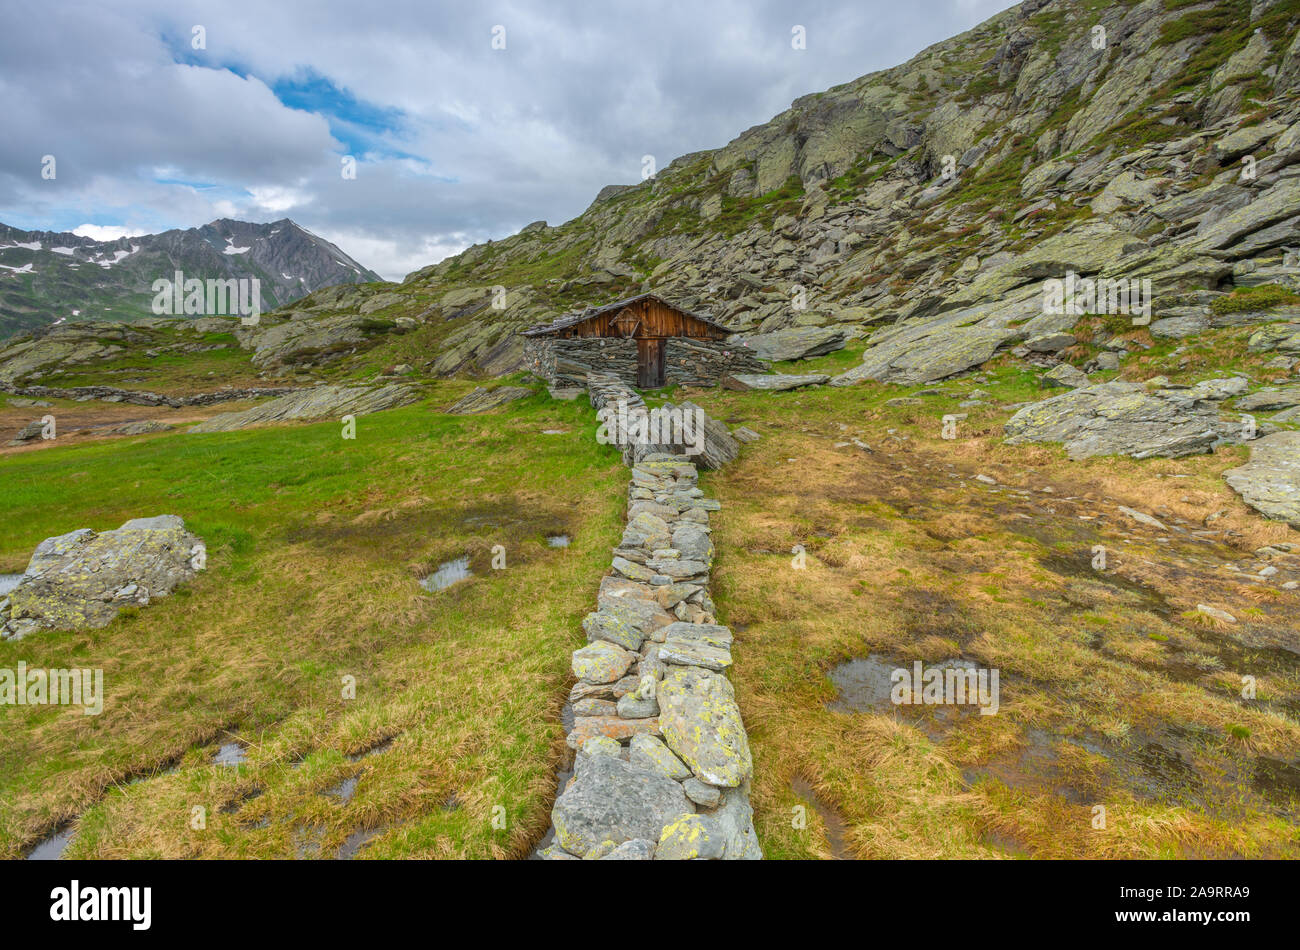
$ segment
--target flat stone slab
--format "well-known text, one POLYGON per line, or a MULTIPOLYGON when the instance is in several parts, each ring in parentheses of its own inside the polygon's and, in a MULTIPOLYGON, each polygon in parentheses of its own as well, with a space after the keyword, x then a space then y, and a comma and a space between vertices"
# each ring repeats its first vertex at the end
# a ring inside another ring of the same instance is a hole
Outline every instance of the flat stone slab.
POLYGON ((526 398, 533 395, 533 390, 521 387, 501 386, 493 389, 479 387, 443 411, 449 414, 476 414, 492 410, 510 402, 526 398))
POLYGON ((721 383, 726 388, 739 391, 787 391, 814 385, 823 385, 829 381, 831 376, 824 374, 791 375, 787 374, 742 374, 727 376, 721 383))
POLYGON ((1225 472, 1225 479, 1228 485, 1241 495, 1246 503, 1269 518, 1285 521, 1295 528, 1300 528, 1300 431, 1282 431, 1263 437, 1251 443, 1251 457, 1248 463, 1225 472))
POLYGON ((660 708, 659 723, 667 746, 687 764, 701 781, 718 787, 735 788, 752 775, 752 757, 732 686, 723 675, 692 667, 681 667, 668 670, 656 690, 660 708))
POLYGON ((1234 404, 1237 410, 1245 412, 1266 412, 1287 409, 1300 405, 1300 386, 1288 386, 1290 387, 1264 389, 1242 397, 1234 404))

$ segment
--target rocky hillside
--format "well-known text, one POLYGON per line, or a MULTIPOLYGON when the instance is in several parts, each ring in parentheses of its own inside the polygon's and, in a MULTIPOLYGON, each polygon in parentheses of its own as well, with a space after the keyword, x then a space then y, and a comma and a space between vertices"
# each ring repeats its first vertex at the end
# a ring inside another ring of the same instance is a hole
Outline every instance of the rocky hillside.
MULTIPOLYGON (((863 365, 840 383, 869 378, 901 383, 942 379, 1027 342, 1048 361, 1070 343, 1078 314, 1044 314, 1043 281, 1076 275, 1151 282, 1153 331, 1195 335, 1221 310, 1295 314, 1297 222, 1300 218, 1300 5, 1294 0, 1096 2, 1092 0, 1030 0, 895 67, 798 100, 785 112, 716 150, 680 156, 641 184, 606 186, 583 214, 555 228, 540 222, 411 274, 402 283, 334 286, 304 297, 239 337, 259 373, 272 376, 297 371, 367 376, 404 363, 431 375, 499 375, 521 368, 521 329, 577 307, 652 288, 749 334, 837 325, 869 340, 863 365)), ((40 365, 39 353, 25 352, 24 368, 40 365)), ((1090 338, 1102 346, 1115 327, 1090 338)), ((1287 332, 1273 342, 1285 354, 1287 332)))
MULTIPOLYGON (((571 308, 647 287, 670 294, 747 332, 842 323, 872 330, 962 312, 955 325, 978 328, 949 341, 953 319, 943 321, 945 346, 958 346, 932 372, 953 371, 1025 336, 1017 326, 1041 313, 1042 280, 1075 273, 1153 280, 1155 316, 1204 316, 1216 296, 1246 285, 1296 286, 1296 272, 1283 265, 1300 210, 1300 101, 1300 6, 1293 0, 1095 2, 1091 0, 1029 0, 899 66, 796 101, 789 110, 716 150, 681 156, 642 184, 605 187, 587 211, 557 228, 541 222, 412 274, 401 284, 330 290, 299 302, 287 316, 302 323, 302 359, 276 335, 273 362, 319 362, 323 347, 337 355, 383 341, 364 330, 375 319, 405 317, 421 326, 401 351, 424 355, 425 368, 437 374, 506 372, 519 367, 519 329, 571 308), (492 307, 495 286, 507 288, 504 310, 492 307), (807 307, 793 305, 801 287, 807 307)), ((865 375, 902 381, 932 375, 924 366, 868 368, 865 375)), ((908 336, 907 350, 938 343, 917 330, 908 336)), ((1041 321, 1030 333, 1067 321, 1041 321)))
POLYGON ((151 315, 152 282, 181 270, 190 278, 259 278, 264 310, 290 303, 313 291, 337 284, 380 280, 338 248, 286 218, 266 225, 221 219, 201 227, 109 241, 98 241, 68 233, 24 231, 0 224, 0 340, 21 330, 44 327, 56 322, 87 320, 123 321, 151 315))

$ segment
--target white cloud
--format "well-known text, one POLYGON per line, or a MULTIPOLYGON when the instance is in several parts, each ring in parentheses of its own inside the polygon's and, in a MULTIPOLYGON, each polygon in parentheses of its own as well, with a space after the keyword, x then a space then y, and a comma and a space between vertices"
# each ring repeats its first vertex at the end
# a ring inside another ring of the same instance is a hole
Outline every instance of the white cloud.
POLYGON ((113 226, 102 226, 86 223, 75 228, 70 232, 78 236, 87 237, 97 241, 106 242, 113 241, 123 238, 136 237, 150 233, 149 231, 136 228, 113 226))
POLYGON ((476 241, 506 235, 531 220, 563 221, 582 211, 604 184, 637 182, 643 154, 654 154, 661 168, 681 153, 722 145, 751 125, 767 121, 798 97, 897 63, 1007 7, 1009 0, 833 0, 801 6, 780 0, 659 0, 650 17, 641 6, 586 0, 540 5, 522 0, 496 0, 492 6, 440 4, 434 17, 426 0, 391 0, 382 18, 358 19, 352 0, 215 5, 208 0, 140 0, 129 5, 70 0, 57 4, 30 4, 0 32, 0 101, 7 105, 0 145, 0 221, 10 213, 28 221, 121 220, 121 235, 199 225, 220 216, 266 221, 288 214, 387 277, 399 277, 476 241), (360 118, 343 108, 345 123, 283 104, 271 90, 279 80, 324 76, 365 105, 360 118), (209 49, 195 53, 187 43, 192 23, 204 23, 209 49), (361 155, 355 181, 340 178, 339 155, 361 155), (48 153, 58 158, 58 180, 41 180, 39 158, 48 153), (807 26, 808 50, 790 50, 790 27, 807 26), (491 27, 507 26, 507 50, 491 49, 491 27), (366 112, 399 118, 388 128, 367 122, 366 112))

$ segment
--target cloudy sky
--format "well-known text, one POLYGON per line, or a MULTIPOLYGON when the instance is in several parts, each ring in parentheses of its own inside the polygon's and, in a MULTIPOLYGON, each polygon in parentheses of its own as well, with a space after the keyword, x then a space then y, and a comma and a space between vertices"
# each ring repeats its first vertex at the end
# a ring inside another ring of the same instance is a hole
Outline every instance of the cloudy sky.
POLYGON ((654 155, 660 168, 679 154, 720 145, 787 108, 793 99, 898 63, 1011 5, 1007 0, 655 0, 390 0, 261 0, 252 3, 173 0, 9 0, 0 42, 0 222, 23 228, 112 236, 200 225, 221 216, 261 222, 290 216, 391 280, 480 241, 507 236, 532 220, 564 221, 581 212, 604 184, 639 181, 643 155, 654 155), (805 27, 806 50, 791 48, 794 26, 805 27), (42 159, 55 156, 55 178, 42 178, 42 159), (355 178, 343 175, 347 158, 355 159, 355 178))

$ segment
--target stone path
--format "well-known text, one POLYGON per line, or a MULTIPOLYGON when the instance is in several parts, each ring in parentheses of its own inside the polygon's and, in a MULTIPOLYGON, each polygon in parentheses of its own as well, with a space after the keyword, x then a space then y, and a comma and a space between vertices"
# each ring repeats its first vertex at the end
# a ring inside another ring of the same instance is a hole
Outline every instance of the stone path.
MULTIPOLYGON (((716 622, 708 584, 714 553, 708 518, 721 506, 698 489, 695 463, 664 451, 624 452, 631 468, 627 522, 621 543, 613 552, 612 573, 601 581, 597 609, 583 620, 589 644, 573 652, 572 669, 577 680, 569 695, 574 720, 566 742, 575 750, 574 773, 552 808, 554 842, 538 853, 544 859, 762 859, 748 796, 753 765, 746 734, 726 671, 732 663, 730 630, 716 622)), ((629 406, 643 405, 639 396, 619 383, 593 379, 591 401, 598 410, 622 400, 629 406)))

